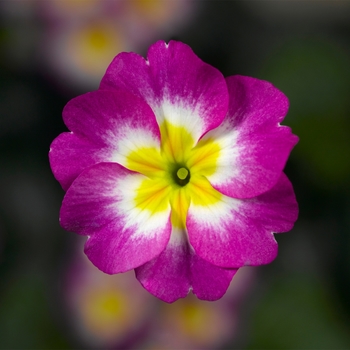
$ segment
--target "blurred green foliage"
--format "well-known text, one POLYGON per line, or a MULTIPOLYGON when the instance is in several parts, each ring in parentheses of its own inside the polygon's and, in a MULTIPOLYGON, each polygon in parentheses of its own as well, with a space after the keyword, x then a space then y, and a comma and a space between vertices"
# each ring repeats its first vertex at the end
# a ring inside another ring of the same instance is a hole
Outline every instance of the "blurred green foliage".
POLYGON ((344 48, 334 42, 323 39, 295 40, 285 43, 283 47, 273 55, 269 56, 269 60, 262 69, 261 75, 267 80, 271 81, 289 97, 290 103, 290 109, 284 124, 291 126, 294 133, 300 137, 300 141, 292 153, 292 159, 297 161, 307 180, 322 189, 331 191, 335 189, 350 190, 350 97, 350 56, 344 48))
POLYGON ((279 278, 272 282, 268 294, 261 297, 261 299, 252 317, 253 322, 251 332, 252 337, 249 342, 247 349, 340 349, 346 349, 350 343, 350 334, 335 311, 339 306, 334 298, 320 281, 307 275, 291 275, 284 278, 279 278))
POLYGON ((69 347, 59 330, 58 325, 50 311, 53 311, 49 304, 47 280, 38 272, 27 269, 22 269, 8 281, 5 290, 2 291, 1 298, 0 329, 0 348, 5 349, 64 349, 69 347))

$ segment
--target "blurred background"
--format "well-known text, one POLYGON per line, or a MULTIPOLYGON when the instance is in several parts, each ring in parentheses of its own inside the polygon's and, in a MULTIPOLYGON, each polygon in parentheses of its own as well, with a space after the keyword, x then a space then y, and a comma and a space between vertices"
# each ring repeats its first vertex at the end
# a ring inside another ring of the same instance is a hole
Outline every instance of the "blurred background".
POLYGON ((350 57, 350 1, 283 1, 87 0, 1 0, 0 5, 0 304, 0 348, 95 349, 350 349, 350 57), (91 265, 83 255, 81 238, 60 228, 58 215, 64 192, 51 174, 47 155, 51 141, 65 129, 61 115, 64 105, 75 96, 98 88, 99 82, 112 58, 122 51, 135 51, 145 56, 148 46, 159 39, 176 39, 189 44, 200 58, 218 68, 225 76, 239 74, 269 80, 290 98, 290 109, 285 121, 301 139, 293 151, 285 171, 293 183, 300 207, 300 216, 292 232, 278 235, 279 255, 271 265, 241 269, 234 279, 225 297, 214 303, 199 301, 190 296, 171 305, 159 301, 143 290, 131 273, 115 276, 104 275, 91 265))

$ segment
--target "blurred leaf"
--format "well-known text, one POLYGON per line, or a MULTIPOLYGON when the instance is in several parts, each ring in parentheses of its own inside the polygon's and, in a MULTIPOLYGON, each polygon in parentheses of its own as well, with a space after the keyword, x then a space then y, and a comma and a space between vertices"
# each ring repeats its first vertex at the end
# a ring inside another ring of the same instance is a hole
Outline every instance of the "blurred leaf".
POLYGON ((347 186, 350 178, 350 162, 349 158, 350 150, 350 128, 349 121, 339 117, 334 120, 330 118, 322 116, 311 115, 306 118, 292 122, 293 130, 300 138, 300 142, 293 152, 293 156, 303 162, 303 166, 305 170, 305 175, 314 183, 326 188, 332 189, 341 186, 347 186))
POLYGON ((50 315, 47 300, 47 295, 45 295, 45 286, 40 275, 32 272, 28 273, 17 274, 6 286, 6 290, 1 293, 0 306, 1 304, 0 315, 0 348, 5 349, 39 349, 68 348, 58 331, 50 315))
POLYGON ((350 338, 348 330, 343 326, 337 317, 336 310, 337 305, 333 304, 332 299, 323 285, 316 280, 305 276, 300 276, 296 275, 276 282, 265 296, 261 300, 252 317, 252 338, 247 349, 284 349, 288 348, 297 349, 342 349, 349 348, 350 344, 350 338))
POLYGON ((350 58, 347 52, 334 43, 327 41, 305 40, 297 40, 286 44, 277 54, 270 56, 268 61, 263 66, 261 73, 264 78, 271 81, 287 95, 291 103, 289 114, 289 120, 296 119, 311 115, 320 115, 327 116, 332 119, 335 115, 339 115, 347 111, 350 105, 349 97, 350 79, 350 58))
POLYGON ((262 70, 262 77, 272 82, 286 94, 290 101, 290 109, 285 123, 293 128, 293 132, 300 137, 300 141, 293 152, 292 157, 299 161, 308 181, 327 189, 350 187, 350 101, 349 97, 350 87, 350 58, 347 53, 335 44, 325 41, 320 41, 295 41, 289 44, 267 62, 262 70))

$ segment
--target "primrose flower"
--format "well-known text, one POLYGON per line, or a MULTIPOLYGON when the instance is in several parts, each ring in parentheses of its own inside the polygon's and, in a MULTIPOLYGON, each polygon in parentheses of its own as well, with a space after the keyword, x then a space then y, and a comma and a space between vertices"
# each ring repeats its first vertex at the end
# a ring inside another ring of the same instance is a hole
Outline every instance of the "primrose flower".
POLYGON ((137 278, 148 291, 164 301, 171 302, 187 295, 191 290, 199 299, 216 300, 224 294, 238 268, 247 265, 269 264, 277 255, 277 245, 273 233, 289 231, 297 219, 298 209, 292 186, 283 172, 289 153, 298 140, 288 127, 279 125, 287 112, 288 101, 284 94, 267 82, 245 76, 232 76, 225 79, 218 70, 200 60, 187 45, 172 40, 169 44, 159 41, 150 47, 147 60, 135 53, 120 53, 110 64, 98 90, 80 96, 68 102, 63 112, 63 119, 70 132, 63 133, 53 141, 49 155, 53 173, 66 192, 60 212, 60 222, 63 228, 88 237, 84 252, 98 268, 109 275, 135 269, 137 278))
POLYGON ((177 349, 223 349, 225 344, 231 343, 231 348, 236 348, 234 344, 241 344, 243 339, 243 335, 239 328, 240 310, 245 303, 249 302, 249 291, 254 283, 255 277, 255 270, 249 267, 245 267, 238 270, 224 297, 214 303, 199 300, 192 295, 188 295, 185 299, 180 299, 177 303, 171 304, 161 303, 157 317, 153 317, 152 327, 148 334, 145 349, 160 349, 164 350, 177 349))
MULTIPOLYGON (((118 278, 102 273, 94 266, 90 262, 80 250, 74 256, 65 274, 61 291, 65 314, 65 323, 69 329, 74 329, 74 334, 81 345, 96 349, 103 349, 128 348, 137 341, 148 327, 149 319, 156 309, 158 300, 138 286, 131 272, 118 275, 118 278)), ((81 248, 80 239, 77 246, 77 248, 81 248)))

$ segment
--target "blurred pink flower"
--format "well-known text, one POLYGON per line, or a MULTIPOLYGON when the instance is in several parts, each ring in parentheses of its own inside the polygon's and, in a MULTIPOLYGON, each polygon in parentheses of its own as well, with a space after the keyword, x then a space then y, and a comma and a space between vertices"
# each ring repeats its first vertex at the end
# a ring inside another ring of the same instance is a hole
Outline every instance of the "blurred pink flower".
POLYGON ((71 88, 88 90, 97 88, 99 79, 104 73, 109 63, 118 51, 134 49, 128 45, 133 44, 124 36, 123 31, 113 19, 109 18, 101 19, 87 22, 83 21, 69 22, 62 26, 50 28, 47 33, 43 54, 46 62, 47 68, 54 72, 57 80, 63 87, 68 86, 71 88))
POLYGON ((208 349, 219 349, 224 345, 228 343, 235 344, 239 341, 242 341, 242 335, 237 333, 241 327, 240 323, 241 315, 241 306, 245 303, 255 279, 255 271, 251 268, 247 267, 239 270, 235 276, 227 292, 223 298, 214 303, 198 300, 192 294, 174 304, 161 304, 159 311, 159 316, 155 318, 152 330, 148 334, 145 344, 145 349, 163 350, 184 349, 199 349, 203 350, 208 349))
POLYGON ((87 90, 96 89, 101 76, 105 71, 108 64, 116 54, 122 51, 143 51, 153 41, 160 36, 162 37, 177 33, 189 20, 193 13, 193 9, 199 5, 194 2, 187 0, 121 0, 117 1, 105 0, 90 0, 86 1, 74 0, 52 0, 42 2, 41 14, 46 26, 45 39, 41 48, 41 52, 46 68, 55 74, 57 81, 64 86, 87 90))
POLYGON ((119 346, 123 344, 132 344, 138 341, 140 336, 147 327, 148 321, 155 309, 157 300, 145 291, 137 282, 134 277, 134 273, 130 272, 114 276, 103 274, 93 265, 81 251, 81 241, 77 246, 78 253, 68 268, 64 293, 67 307, 66 316, 76 336, 82 344, 92 347, 102 348, 119 346))

